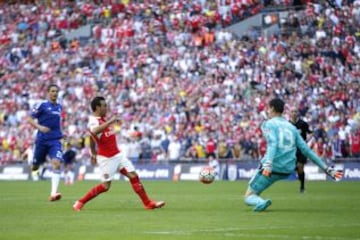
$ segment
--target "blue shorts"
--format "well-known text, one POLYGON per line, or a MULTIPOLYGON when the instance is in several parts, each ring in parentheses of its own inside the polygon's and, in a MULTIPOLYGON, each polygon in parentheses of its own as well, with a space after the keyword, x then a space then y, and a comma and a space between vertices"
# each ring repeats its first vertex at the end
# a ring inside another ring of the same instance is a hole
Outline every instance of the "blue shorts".
POLYGON ((254 192, 259 195, 270 186, 277 181, 284 179, 286 179, 292 174, 282 174, 272 173, 270 177, 265 177, 267 176, 262 175, 262 169, 258 169, 255 175, 251 178, 249 182, 249 186, 252 190, 254 192))
POLYGON ((57 159, 61 162, 63 160, 62 145, 60 141, 61 140, 53 140, 49 141, 36 141, 35 146, 33 164, 35 165, 39 165, 43 164, 46 160, 46 156, 49 156, 51 160, 52 159, 57 159))

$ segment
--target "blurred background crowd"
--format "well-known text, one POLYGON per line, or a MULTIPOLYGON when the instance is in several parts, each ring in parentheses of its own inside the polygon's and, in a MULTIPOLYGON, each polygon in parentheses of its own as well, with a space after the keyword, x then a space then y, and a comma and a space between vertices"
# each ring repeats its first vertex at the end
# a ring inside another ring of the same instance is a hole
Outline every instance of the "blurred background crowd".
POLYGON ((360 1, 302 1, 280 0, 269 1, 251 0, 143 0, 99 1, 10 1, 1 1, 0 16, 0 165, 15 162, 27 162, 31 160, 35 131, 25 120, 34 104, 46 98, 46 88, 51 82, 60 86, 59 100, 63 107, 63 129, 65 136, 64 143, 77 149, 79 161, 89 162, 88 139, 86 131, 87 119, 91 112, 89 104, 94 96, 101 95, 106 98, 112 113, 121 116, 122 124, 117 127, 120 147, 134 162, 200 161, 208 159, 251 160, 257 161, 265 151, 265 142, 261 134, 260 125, 266 117, 266 105, 269 99, 277 95, 287 102, 288 108, 295 106, 313 130, 311 145, 319 155, 327 159, 360 157, 360 1), (231 25, 261 12, 280 7, 289 11, 288 16, 281 21, 281 32, 265 36, 257 29, 251 28, 241 38, 228 30, 231 25), (92 36, 86 39, 74 38, 69 40, 65 37, 80 28, 91 25, 92 36))

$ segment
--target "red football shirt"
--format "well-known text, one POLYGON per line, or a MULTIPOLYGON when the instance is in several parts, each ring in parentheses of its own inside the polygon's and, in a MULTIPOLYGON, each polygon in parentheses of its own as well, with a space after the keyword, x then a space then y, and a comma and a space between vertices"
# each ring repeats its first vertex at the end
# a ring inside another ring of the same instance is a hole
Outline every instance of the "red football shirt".
POLYGON ((93 134, 93 130, 100 125, 106 122, 105 118, 103 117, 99 117, 91 116, 89 117, 88 128, 89 130, 98 147, 97 152, 97 154, 103 156, 107 157, 111 157, 115 155, 120 152, 119 148, 118 147, 115 133, 111 126, 108 127, 104 129, 104 131, 98 134, 93 134))

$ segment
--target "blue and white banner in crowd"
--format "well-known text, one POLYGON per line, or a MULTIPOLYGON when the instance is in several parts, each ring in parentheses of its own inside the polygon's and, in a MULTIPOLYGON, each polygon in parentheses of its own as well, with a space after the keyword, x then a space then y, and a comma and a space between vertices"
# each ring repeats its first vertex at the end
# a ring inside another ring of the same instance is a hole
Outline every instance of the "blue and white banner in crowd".
MULTIPOLYGON (((207 164, 193 163, 170 163, 168 164, 146 164, 136 165, 136 170, 142 180, 162 180, 185 181, 197 181, 200 169, 207 164)), ((212 164, 217 173, 217 180, 225 180, 229 181, 246 180, 250 179, 252 175, 256 172, 258 165, 256 162, 238 162, 236 163, 224 163, 212 164)), ((0 167, 0 180, 31 180, 31 174, 29 166, 25 165, 5 165, 0 167)), ((360 180, 360 162, 346 162, 339 164, 335 164, 335 168, 344 170, 344 180, 360 180)), ((86 166, 81 166, 76 168, 77 180, 99 180, 101 178, 98 167, 86 166)), ((316 165, 308 164, 305 167, 306 176, 307 180, 326 180, 329 178, 316 165)), ((50 178, 51 174, 50 170, 46 169, 41 173, 44 180, 50 178)), ((124 178, 121 174, 117 174, 114 179, 119 180, 124 178)), ((294 172, 289 178, 289 180, 295 180, 296 176, 294 172)))
POLYGON ((26 180, 30 179, 30 171, 29 167, 24 166, 20 165, 7 165, 5 166, 0 166, 0 180, 26 180))

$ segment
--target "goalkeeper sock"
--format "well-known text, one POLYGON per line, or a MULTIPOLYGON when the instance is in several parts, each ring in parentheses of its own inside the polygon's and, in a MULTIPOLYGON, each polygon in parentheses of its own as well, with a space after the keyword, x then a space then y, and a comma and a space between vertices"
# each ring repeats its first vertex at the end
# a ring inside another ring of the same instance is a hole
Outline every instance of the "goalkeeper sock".
POLYGON ((253 194, 251 195, 250 195, 246 197, 245 198, 245 202, 246 204, 251 206, 255 206, 260 203, 264 202, 266 201, 259 196, 254 194, 253 194))

